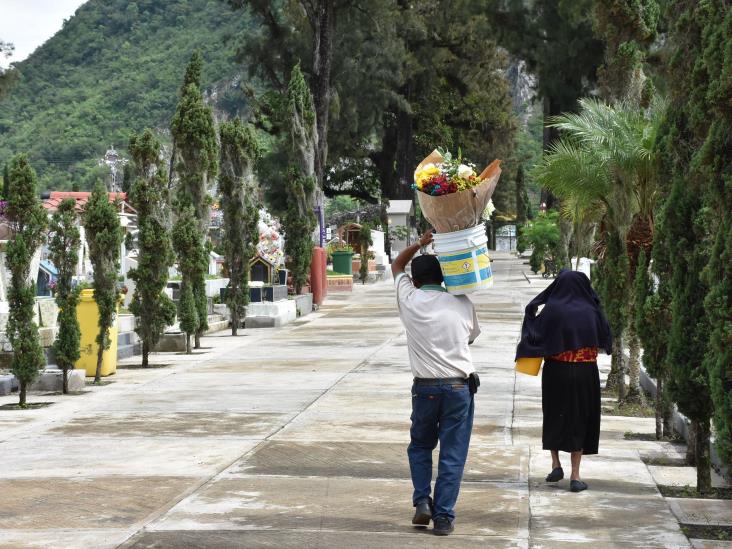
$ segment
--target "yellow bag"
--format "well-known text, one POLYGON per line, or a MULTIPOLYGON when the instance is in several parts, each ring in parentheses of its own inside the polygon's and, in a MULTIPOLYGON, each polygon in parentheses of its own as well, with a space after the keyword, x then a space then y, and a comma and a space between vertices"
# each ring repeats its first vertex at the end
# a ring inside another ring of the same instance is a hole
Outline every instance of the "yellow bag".
POLYGON ((526 357, 524 358, 520 358, 516 361, 515 366, 515 370, 520 373, 533 376, 537 376, 539 374, 543 360, 543 357, 526 357))

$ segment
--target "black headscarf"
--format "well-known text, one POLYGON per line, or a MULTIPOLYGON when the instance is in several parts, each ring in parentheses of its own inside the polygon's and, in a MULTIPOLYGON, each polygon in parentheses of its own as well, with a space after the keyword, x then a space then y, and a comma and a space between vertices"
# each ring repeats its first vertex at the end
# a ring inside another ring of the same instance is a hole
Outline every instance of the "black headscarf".
POLYGON ((552 356, 567 351, 588 347, 594 347, 605 350, 610 355, 612 351, 612 339, 610 327, 602 310, 599 298, 586 275, 576 271, 562 270, 553 283, 526 306, 522 329, 521 339, 517 347, 516 358, 552 356), (537 316, 537 309, 541 304, 545 306, 537 316))

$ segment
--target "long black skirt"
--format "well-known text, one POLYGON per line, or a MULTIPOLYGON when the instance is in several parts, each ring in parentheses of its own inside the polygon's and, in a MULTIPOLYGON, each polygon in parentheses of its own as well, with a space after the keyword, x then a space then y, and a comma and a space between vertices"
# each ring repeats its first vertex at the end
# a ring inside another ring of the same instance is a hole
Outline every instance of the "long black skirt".
POLYGON ((548 360, 544 364, 542 375, 542 399, 543 421, 542 441, 544 450, 554 450, 567 452, 582 451, 585 455, 598 453, 601 411, 601 392, 598 368, 596 362, 573 363, 548 360))

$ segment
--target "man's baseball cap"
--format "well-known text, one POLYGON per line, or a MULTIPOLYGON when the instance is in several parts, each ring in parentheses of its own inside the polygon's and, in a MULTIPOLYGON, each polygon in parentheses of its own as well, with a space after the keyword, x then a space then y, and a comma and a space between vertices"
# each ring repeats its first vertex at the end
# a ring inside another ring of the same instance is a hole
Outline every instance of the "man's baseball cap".
POLYGON ((432 283, 442 283, 444 279, 437 256, 433 255, 424 254, 414 258, 411 263, 411 268, 412 278, 421 284, 432 283))

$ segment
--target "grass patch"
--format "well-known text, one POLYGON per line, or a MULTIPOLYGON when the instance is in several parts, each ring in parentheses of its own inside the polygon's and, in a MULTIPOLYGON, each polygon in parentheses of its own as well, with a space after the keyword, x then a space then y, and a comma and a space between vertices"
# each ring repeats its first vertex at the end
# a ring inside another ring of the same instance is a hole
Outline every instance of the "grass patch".
POLYGON ((625 403, 619 404, 615 401, 611 406, 605 405, 602 409, 602 414, 610 416, 641 417, 646 418, 655 417, 655 409, 643 403, 625 403))
POLYGON ((699 494, 696 490, 696 488, 688 485, 684 486, 680 486, 658 485, 658 489, 664 497, 683 498, 710 499, 717 499, 728 500, 732 499, 732 487, 720 487, 714 488, 707 494, 699 494))
POLYGON ((342 273, 330 270, 326 270, 326 275, 330 277, 345 276, 353 276, 347 273, 342 273))
POLYGON ((660 439, 656 439, 655 433, 641 433, 628 431, 624 433, 624 439, 629 440, 647 441, 658 442, 664 442, 681 443, 685 442, 683 438, 679 435, 675 433, 669 436, 665 436, 660 439))
POLYGON ((117 367, 119 369, 143 369, 141 370, 149 369, 153 369, 170 367, 172 364, 154 364, 150 363, 147 367, 144 367, 140 364, 118 364, 117 367))
POLYGON ((691 524, 681 524, 681 528, 684 534, 691 539, 701 539, 723 541, 732 540, 732 526, 699 525, 691 524))
POLYGON ((0 410, 20 410, 37 409, 46 407, 55 403, 51 402, 33 402, 31 403, 26 403, 26 405, 22 407, 17 403, 7 404, 0 406, 0 410))
POLYGON ((684 458, 657 457, 656 457, 641 456, 641 460, 647 465, 652 466, 681 467, 689 466, 684 458))

